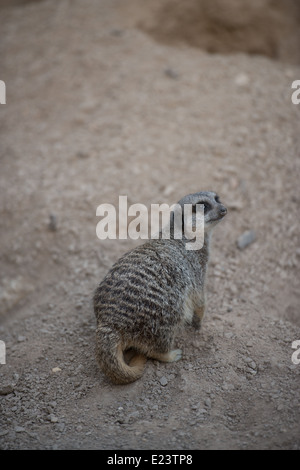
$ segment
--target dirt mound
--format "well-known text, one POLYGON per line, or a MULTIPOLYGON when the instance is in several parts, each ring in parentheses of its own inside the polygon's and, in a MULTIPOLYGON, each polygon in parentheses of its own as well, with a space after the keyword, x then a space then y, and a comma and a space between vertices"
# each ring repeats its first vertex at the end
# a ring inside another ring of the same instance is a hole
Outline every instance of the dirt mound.
POLYGON ((192 46, 201 48, 211 53, 232 53, 241 52, 264 55, 272 58, 294 63, 300 63, 300 4, 295 0, 290 0, 283 2, 279 0, 229 0, 225 2, 221 0, 168 0, 160 1, 146 0, 143 4, 143 9, 139 23, 139 27, 161 42, 175 44, 186 43, 192 46))

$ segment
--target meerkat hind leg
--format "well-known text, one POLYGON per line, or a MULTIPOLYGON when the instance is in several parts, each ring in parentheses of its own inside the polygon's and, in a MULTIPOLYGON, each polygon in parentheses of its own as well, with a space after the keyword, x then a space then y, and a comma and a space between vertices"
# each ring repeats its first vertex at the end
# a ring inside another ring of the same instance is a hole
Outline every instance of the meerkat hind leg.
POLYGON ((131 364, 130 363, 133 358, 137 353, 133 348, 128 348, 130 349, 126 349, 123 353, 124 355, 124 359, 127 364, 131 364))
POLYGON ((150 358, 158 360, 162 362, 175 362, 181 359, 182 357, 182 350, 178 349, 174 349, 166 353, 151 353, 150 358))

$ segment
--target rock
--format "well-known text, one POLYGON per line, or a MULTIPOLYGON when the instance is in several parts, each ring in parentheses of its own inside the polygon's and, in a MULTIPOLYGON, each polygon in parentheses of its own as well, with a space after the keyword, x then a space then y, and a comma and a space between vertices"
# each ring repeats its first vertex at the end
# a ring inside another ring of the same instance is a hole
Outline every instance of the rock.
POLYGON ((58 421, 58 419, 55 415, 51 414, 50 414, 48 418, 51 423, 57 423, 58 421))
POLYGON ((205 402, 204 400, 204 405, 208 408, 210 409, 211 407, 211 399, 210 398, 206 398, 205 402))
POLYGON ((177 72, 176 73, 173 69, 169 68, 166 68, 164 72, 167 77, 174 79, 178 79, 179 76, 177 72))
POLYGON ((163 190, 163 195, 167 197, 169 196, 173 193, 175 189, 174 185, 170 185, 166 186, 163 190))
POLYGON ((14 390, 14 388, 12 384, 1 384, 0 387, 0 395, 7 395, 13 392, 14 390))
POLYGON ((65 429, 65 423, 57 423, 57 426, 56 427, 59 432, 63 432, 65 429))
POLYGON ((226 332, 225 334, 224 332, 224 337, 228 339, 229 339, 233 338, 234 334, 235 333, 230 332, 226 332))
POLYGON ((57 229, 57 219, 55 215, 54 214, 50 214, 49 217, 48 229, 51 231, 56 231, 57 229))
POLYGON ((0 287, 0 312, 5 313, 10 310, 14 307, 25 297, 31 292, 33 291, 33 286, 28 283, 21 275, 13 279, 4 278, 0 287))
POLYGON ((166 386, 168 383, 168 381, 166 377, 164 376, 162 376, 159 381, 162 386, 166 386))
POLYGON ((235 78, 234 83, 239 87, 247 87, 249 85, 250 81, 249 76, 244 73, 239 73, 235 78))
POLYGON ((113 36, 117 37, 121 37, 123 34, 124 33, 123 30, 115 28, 111 30, 110 33, 113 36))
POLYGON ((222 389, 226 391, 231 391, 235 389, 235 387, 232 383, 228 383, 224 382, 222 385, 222 389))
POLYGON ((256 240, 256 233, 252 230, 248 230, 250 231, 246 231, 238 238, 237 243, 238 248, 241 250, 245 249, 248 246, 256 240))
POLYGON ((252 358, 247 356, 247 357, 244 358, 245 362, 249 364, 249 363, 253 362, 253 359, 252 358))
POLYGON ((202 408, 198 410, 197 415, 198 416, 207 414, 207 410, 203 408, 202 408))
POLYGON ((16 426, 15 428, 15 432, 18 433, 24 432, 25 430, 25 428, 20 426, 16 426))

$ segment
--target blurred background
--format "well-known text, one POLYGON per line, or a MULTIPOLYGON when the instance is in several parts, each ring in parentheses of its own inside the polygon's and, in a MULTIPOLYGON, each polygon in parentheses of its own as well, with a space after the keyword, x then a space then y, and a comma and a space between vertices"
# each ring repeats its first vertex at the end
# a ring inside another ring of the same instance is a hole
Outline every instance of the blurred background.
MULTIPOLYGON (((300 106, 292 103, 292 82, 300 78, 300 6, 298 0, 59 0, 0 0, 0 79, 6 83, 6 105, 0 105, 0 264, 0 339, 6 340, 10 366, 1 370, 13 384, 13 373, 22 374, 30 362, 37 371, 43 370, 45 357, 54 367, 59 362, 69 378, 75 374, 68 359, 82 353, 88 388, 78 397, 68 381, 59 383, 66 397, 85 398, 91 410, 102 383, 91 355, 91 346, 79 353, 80 346, 93 343, 93 314, 90 303, 93 290, 117 258, 137 243, 131 240, 99 241, 96 236, 96 207, 103 203, 118 204, 119 195, 128 195, 128 204, 174 203, 186 194, 207 189, 217 191, 230 212, 215 232, 208 284, 209 314, 225 315, 238 338, 244 337, 242 343, 252 343, 260 324, 264 333, 256 347, 258 358, 278 354, 276 362, 290 361, 289 344, 299 330, 299 135, 300 106), (283 331, 287 340, 279 344, 277 353, 268 335, 282 339, 283 331), (59 343, 54 351, 51 345, 58 337, 59 343), (245 232, 251 233, 248 247, 245 232)), ((83 438, 79 432, 78 442, 54 421, 54 428, 45 430, 40 444, 19 432, 20 444, 14 444, 14 429, 7 431, 3 446, 46 446, 65 431, 62 445, 80 446, 83 438)), ((283 368, 280 377, 287 421, 282 428, 292 430, 286 441, 287 448, 299 441, 295 408, 288 413, 285 408, 291 390, 296 389, 295 377, 288 379, 283 368)), ((17 411, 18 422, 35 421, 31 410, 38 409, 39 423, 47 422, 42 405, 47 393, 38 406, 36 398, 27 414, 17 411)), ((280 445, 281 435, 270 427, 264 439, 258 434, 263 447, 280 445)), ((222 344, 222 326, 213 318, 206 323, 210 335, 222 344)), ((104 430, 107 436, 120 436, 116 444, 132 445, 115 427, 104 430)), ((225 433, 223 447, 242 447, 239 439, 225 433)), ((211 433, 216 437, 221 400, 211 419, 211 433)), ((246 410, 239 418, 241 434, 247 429, 246 410)), ((257 387, 255 398, 265 410, 265 398, 257 387)), ((161 445, 163 438, 152 438, 145 445, 161 445)), ((277 422, 276 406, 265 411, 277 422)), ((214 389, 224 378, 221 374, 209 386, 214 389)), ((233 391, 227 402, 234 406, 238 398, 233 391)), ((61 402, 62 409, 72 425, 66 402, 61 402)), ((6 424, 14 418, 5 406, 6 424)), ((202 437, 200 432, 193 437, 196 448, 202 437)), ((269 385, 277 374, 270 369, 269 385)), ((256 410, 252 418, 263 425, 256 410)), ((249 447, 258 445, 254 433, 249 447)), ((45 393, 48 378, 40 383, 45 393)), ((33 392, 29 382, 26 391, 33 392)), ((185 380, 197 380, 194 375, 185 380)), ((240 383, 236 388, 245 391, 240 383)))

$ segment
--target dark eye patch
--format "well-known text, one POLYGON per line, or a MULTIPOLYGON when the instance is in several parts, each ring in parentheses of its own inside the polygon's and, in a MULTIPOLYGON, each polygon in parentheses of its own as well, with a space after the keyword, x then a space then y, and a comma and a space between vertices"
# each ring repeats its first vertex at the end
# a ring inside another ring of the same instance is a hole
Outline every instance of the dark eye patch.
POLYGON ((218 195, 215 196, 215 201, 218 203, 220 203, 220 199, 218 195))
POLYGON ((211 209, 211 205, 209 203, 205 202, 204 203, 204 214, 205 214, 211 209))
POLYGON ((198 202, 194 205, 192 207, 192 213, 195 214, 196 214, 196 204, 202 204, 204 207, 204 214, 205 214, 211 209, 211 205, 207 202, 200 201, 198 202))

